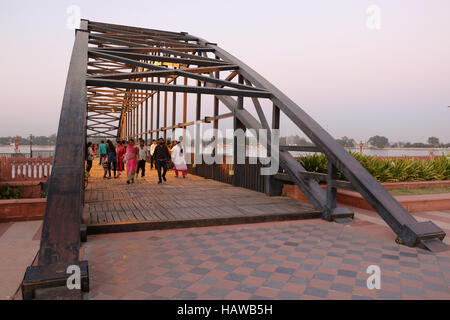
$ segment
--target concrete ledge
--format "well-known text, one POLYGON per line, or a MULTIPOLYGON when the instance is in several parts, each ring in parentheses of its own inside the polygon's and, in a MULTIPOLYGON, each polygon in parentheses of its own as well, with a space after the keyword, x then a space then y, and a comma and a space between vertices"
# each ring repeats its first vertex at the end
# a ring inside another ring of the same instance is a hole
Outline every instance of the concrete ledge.
MULTIPOLYGON (((406 210, 412 213, 414 212, 429 211, 450 210, 450 194, 448 193, 446 194, 433 194, 421 195, 399 196, 394 197, 406 210)), ((337 200, 339 202, 347 204, 364 209, 373 210, 373 209, 360 194, 355 192, 344 190, 338 190, 337 200)))
POLYGON ((382 183, 383 187, 388 190, 397 189, 409 189, 430 188, 435 188, 450 187, 450 180, 442 180, 440 181, 431 181, 409 182, 392 182, 382 183))
MULTIPOLYGON (((450 193, 443 194, 430 194, 422 195, 400 196, 393 197, 408 211, 412 213, 414 212, 429 211, 450 210, 450 193)), ((374 210, 364 198, 359 193, 346 190, 338 189, 337 194, 337 202, 368 210, 374 210)), ((309 201, 300 189, 294 185, 284 185, 283 190, 287 197, 307 203, 311 203, 309 201)), ((386 188, 388 189, 393 189, 404 188, 398 185, 394 187, 386 188)), ((409 184, 419 184, 415 182, 409 184)), ((326 189, 325 185, 321 186, 326 189)))
POLYGON ((41 185, 39 184, 44 183, 48 180, 34 180, 30 181, 0 181, 0 186, 10 185, 11 186, 30 186, 41 185))
POLYGON ((43 219, 47 200, 44 198, 40 198, 36 199, 22 199, 4 200, 0 200, 0 222, 22 221, 37 220, 43 219))
POLYGON ((69 266, 77 265, 80 269, 80 277, 81 291, 85 292, 89 292, 89 278, 88 261, 73 261, 75 262, 38 266, 29 266, 25 273, 21 287, 22 291, 22 296, 24 300, 30 300, 36 298, 44 300, 45 299, 81 299, 80 290, 69 290, 67 287, 67 280, 70 276, 67 272, 69 266), (55 295, 53 291, 42 291, 44 289, 49 289, 52 288, 59 288, 55 295), (36 296, 34 292, 40 289, 41 293, 36 296))

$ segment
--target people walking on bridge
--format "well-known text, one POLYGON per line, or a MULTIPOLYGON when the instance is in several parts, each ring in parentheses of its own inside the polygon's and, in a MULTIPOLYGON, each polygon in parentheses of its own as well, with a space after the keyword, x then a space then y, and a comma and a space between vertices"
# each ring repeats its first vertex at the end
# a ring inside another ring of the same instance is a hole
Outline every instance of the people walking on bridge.
POLYGON ((111 140, 107 140, 107 149, 108 169, 108 174, 110 179, 111 177, 111 168, 114 172, 114 178, 118 178, 117 173, 117 156, 116 149, 114 145, 111 140))
MULTIPOLYGON (((154 155, 154 153, 155 149, 157 145, 157 142, 154 138, 150 147, 150 162, 151 168, 152 170, 155 162, 154 155)), ((156 163, 155 166, 156 168, 156 163)))
POLYGON ((155 149, 154 154, 155 162, 155 166, 157 170, 158 174, 159 181, 158 184, 162 184, 162 178, 165 182, 166 180, 166 175, 168 167, 167 168, 168 161, 170 157, 169 151, 166 144, 164 139, 160 137, 158 144, 155 149), (161 175, 161 169, 163 169, 163 173, 161 175))
POLYGON ((118 172, 118 176, 120 176, 122 171, 124 170, 124 164, 123 162, 125 153, 126 153, 125 145, 125 141, 118 141, 117 144, 118 144, 117 149, 117 154, 118 172))
POLYGON ((128 144, 127 147, 125 156, 127 175, 127 184, 134 183, 134 180, 137 168, 137 149, 135 148, 135 144, 133 139, 130 139, 128 144))
POLYGON ((92 142, 88 142, 87 145, 86 152, 86 156, 87 168, 86 166, 87 175, 85 176, 89 177, 90 175, 90 171, 92 167, 94 156, 94 154, 92 148, 92 142))
POLYGON ((181 171, 183 178, 186 178, 187 172, 187 166, 186 164, 184 151, 181 144, 176 141, 173 141, 173 146, 171 152, 171 156, 172 162, 174 167, 173 168, 175 172, 175 177, 178 178, 178 172, 181 171))
POLYGON ((150 159, 150 155, 148 147, 145 145, 145 141, 144 139, 140 139, 140 143, 138 147, 136 148, 140 151, 138 151, 138 165, 136 175, 136 179, 139 175, 140 170, 141 172, 141 178, 145 180, 145 172, 146 162, 150 159))
POLYGON ((100 157, 99 163, 101 166, 102 162, 102 160, 104 157, 105 159, 107 155, 106 144, 104 142, 104 140, 102 140, 98 148, 99 157, 100 157))

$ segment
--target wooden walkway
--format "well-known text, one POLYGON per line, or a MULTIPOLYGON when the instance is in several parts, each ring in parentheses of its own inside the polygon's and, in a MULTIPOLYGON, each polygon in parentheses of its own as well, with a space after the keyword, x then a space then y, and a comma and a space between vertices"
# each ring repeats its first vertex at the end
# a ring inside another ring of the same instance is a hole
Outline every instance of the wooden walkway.
POLYGON ((311 206, 285 197, 269 197, 261 193, 242 188, 238 188, 227 184, 190 175, 185 179, 180 178, 176 179, 173 171, 168 171, 166 184, 158 185, 156 170, 150 170, 148 163, 145 180, 138 178, 135 184, 127 185, 124 173, 120 178, 107 180, 102 179, 103 171, 97 164, 93 167, 86 190, 83 217, 83 221, 88 227, 88 234, 137 231, 161 229, 247 223, 271 221, 307 219, 320 217, 320 213, 311 206))

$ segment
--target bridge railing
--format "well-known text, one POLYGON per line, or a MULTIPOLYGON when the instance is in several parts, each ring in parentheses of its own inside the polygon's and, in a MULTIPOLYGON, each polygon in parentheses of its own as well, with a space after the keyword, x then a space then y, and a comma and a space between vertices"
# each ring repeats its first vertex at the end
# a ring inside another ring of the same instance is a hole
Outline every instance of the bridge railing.
POLYGON ((191 153, 191 164, 188 164, 188 173, 203 177, 207 179, 211 179, 233 185, 234 186, 246 188, 255 191, 265 193, 266 191, 265 177, 260 175, 260 171, 263 166, 259 161, 251 161, 249 156, 245 158, 245 163, 232 165, 231 157, 223 156, 222 164, 211 164, 211 165, 203 163, 194 165, 194 155, 191 153))
POLYGON ((47 180, 51 173, 53 165, 53 158, 8 158, 2 157, 0 160, 0 181, 32 181, 47 180))

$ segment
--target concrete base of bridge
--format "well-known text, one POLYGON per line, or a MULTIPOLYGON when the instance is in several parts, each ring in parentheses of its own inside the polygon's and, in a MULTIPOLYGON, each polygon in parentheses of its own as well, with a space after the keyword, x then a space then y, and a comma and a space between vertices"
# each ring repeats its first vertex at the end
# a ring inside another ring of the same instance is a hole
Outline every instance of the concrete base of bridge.
POLYGON ((54 299, 56 295, 62 299, 77 299, 81 296, 81 292, 89 292, 89 273, 87 261, 76 261, 68 263, 63 263, 40 266, 29 266, 26 270, 22 284, 22 296, 23 300, 42 299, 54 299))

